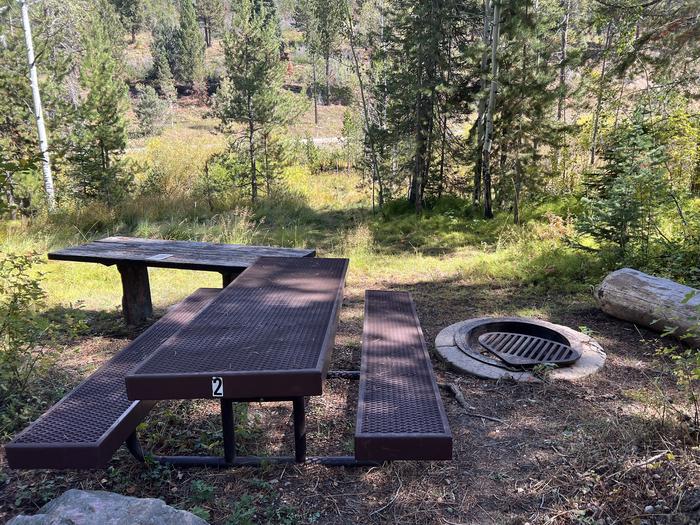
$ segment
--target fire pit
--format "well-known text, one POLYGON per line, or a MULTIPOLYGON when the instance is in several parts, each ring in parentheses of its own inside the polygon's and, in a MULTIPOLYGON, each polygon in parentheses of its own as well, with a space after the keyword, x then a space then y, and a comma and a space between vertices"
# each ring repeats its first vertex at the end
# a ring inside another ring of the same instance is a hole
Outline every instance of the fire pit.
POLYGON ((492 379, 511 378, 518 381, 541 381, 537 373, 546 368, 551 379, 577 379, 594 373, 603 366, 606 356, 599 344, 592 338, 568 327, 534 319, 516 318, 495 318, 483 317, 460 322, 443 329, 438 335, 435 342, 437 351, 446 361, 459 370, 480 377, 492 379))

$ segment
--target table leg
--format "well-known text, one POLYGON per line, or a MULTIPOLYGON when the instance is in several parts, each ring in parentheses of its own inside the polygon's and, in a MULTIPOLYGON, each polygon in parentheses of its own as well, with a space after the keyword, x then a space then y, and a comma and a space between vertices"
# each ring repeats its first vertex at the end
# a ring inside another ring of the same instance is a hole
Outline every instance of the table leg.
POLYGON ((224 456, 226 464, 232 464, 235 459, 235 417, 233 407, 233 401, 229 399, 221 399, 221 410, 222 426, 224 450, 224 456))
POLYGON ((133 263, 118 263, 117 268, 121 275, 123 291, 122 304, 123 312, 128 325, 138 325, 153 315, 153 311, 151 297, 148 270, 146 265, 133 263))
POLYGON ((304 463, 306 460, 306 439, 305 416, 305 401, 304 397, 298 397, 293 399, 294 438, 295 444, 295 461, 298 463, 304 463))
POLYGON ((242 270, 236 269, 237 270, 225 271, 220 272, 222 276, 222 280, 223 288, 225 288, 242 273, 242 270))

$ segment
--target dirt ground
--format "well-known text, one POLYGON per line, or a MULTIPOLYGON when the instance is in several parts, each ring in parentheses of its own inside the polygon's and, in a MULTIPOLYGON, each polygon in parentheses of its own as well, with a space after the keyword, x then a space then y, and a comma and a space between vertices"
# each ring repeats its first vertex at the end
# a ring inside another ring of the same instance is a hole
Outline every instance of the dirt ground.
MULTIPOLYGON (((108 470, 92 472, 18 472, 1 465, 0 519, 22 512, 31 513, 67 488, 107 490, 140 497, 158 497, 179 508, 196 511, 215 524, 279 523, 526 524, 700 523, 700 453, 681 424, 656 401, 678 401, 682 397, 653 354, 658 341, 652 334, 602 314, 588 298, 537 289, 434 280, 393 285, 389 283, 354 283, 346 291, 331 369, 350 369, 359 367, 363 300, 361 291, 369 286, 412 290, 429 348, 440 329, 454 322, 479 315, 511 315, 527 307, 546 320, 591 331, 609 355, 605 368, 595 376, 573 383, 514 384, 487 381, 455 374, 432 356, 439 381, 458 385, 470 406, 469 413, 444 391, 443 398, 454 438, 454 460, 446 462, 395 462, 378 467, 345 469, 316 466, 274 466, 228 470, 178 469, 136 464, 123 448, 117 453, 108 470), (492 420, 469 414, 488 415, 492 420)), ((217 453, 222 449, 217 405, 208 402, 160 403, 139 430, 146 447, 156 453, 217 453)), ((357 394, 356 381, 329 379, 324 396, 310 399, 307 424, 309 455, 351 453, 357 394)), ((251 404, 239 426, 238 453, 274 454, 292 451, 291 408, 288 403, 251 404)), ((64 364, 77 370, 75 380, 129 342, 127 338, 107 334, 75 342, 76 352, 64 364)))

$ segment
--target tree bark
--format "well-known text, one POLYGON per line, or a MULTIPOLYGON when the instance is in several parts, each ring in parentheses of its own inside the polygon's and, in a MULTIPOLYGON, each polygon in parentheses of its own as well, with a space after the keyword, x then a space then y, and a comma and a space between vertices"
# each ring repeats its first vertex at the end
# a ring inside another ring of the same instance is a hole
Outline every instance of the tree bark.
POLYGON ((255 155, 254 132, 254 118, 252 112, 252 102, 249 94, 248 99, 248 132, 249 146, 251 187, 251 200, 254 204, 257 199, 257 185, 256 162, 255 155))
POLYGON ((487 109, 484 136, 484 142, 482 156, 482 174, 484 205, 484 218, 493 218, 491 188, 490 156, 492 147, 493 123, 493 119, 495 108, 497 90, 499 66, 498 61, 498 49, 500 29, 500 20, 501 6, 498 0, 494 1, 491 46, 491 78, 488 105, 487 109))
MULTIPOLYGON (((349 38, 349 43, 353 60, 354 67, 358 82, 364 119, 364 129, 366 139, 369 145, 370 155, 370 162, 372 170, 373 184, 375 180, 379 187, 378 202, 380 209, 384 204, 384 196, 383 183, 379 169, 379 163, 374 138, 371 132, 369 112, 364 86, 364 81, 362 77, 359 61, 356 50, 355 43, 354 25, 349 5, 347 8, 347 14, 349 38)), ((373 210, 374 208, 374 184, 373 187, 373 210)))
POLYGON ((484 48, 481 59, 481 89, 484 93, 481 97, 479 101, 476 126, 477 126, 477 156, 475 164, 474 175, 473 203, 476 204, 480 201, 481 197, 482 169, 483 161, 482 157, 485 125, 485 115, 488 96, 486 89, 488 71, 489 47, 491 36, 491 28, 492 6, 490 0, 484 0, 484 24, 482 36, 482 41, 484 48))
POLYGON ((559 94, 557 112, 557 120, 566 124, 566 98, 567 94, 566 83, 566 63, 568 56, 568 33, 570 12, 571 0, 566 0, 564 17, 563 17, 561 33, 561 59, 559 69, 559 94))
POLYGON ((330 88, 329 84, 330 64, 330 56, 327 54, 324 58, 325 62, 325 105, 328 106, 330 105, 330 88))
POLYGON ((317 106, 318 102, 317 89, 317 83, 316 64, 315 57, 312 57, 312 83, 313 81, 312 89, 312 93, 314 105, 314 121, 315 125, 318 125, 318 108, 317 106))
POLYGON ((27 50, 27 57, 29 69, 29 75, 32 92, 34 108, 34 114, 36 122, 42 163, 43 180, 47 203, 49 210, 53 210, 56 204, 54 186, 50 160, 48 137, 46 132, 39 87, 38 79, 29 14, 29 8, 27 0, 20 0, 21 6, 21 14, 27 50))
POLYGON ((595 298, 600 308, 609 315, 641 325, 658 332, 667 332, 669 328, 674 330, 672 335, 696 346, 700 345, 700 323, 699 319, 700 299, 700 291, 669 280, 649 275, 630 268, 624 268, 608 275, 594 291, 595 298))
POLYGON ((612 22, 609 22, 607 28, 606 39, 605 43, 603 60, 601 68, 601 74, 598 89, 592 134, 590 156, 590 165, 594 164, 596 156, 597 143, 599 128, 600 113, 602 108, 602 102, 605 80, 607 61, 607 56, 611 41, 612 33, 612 22))

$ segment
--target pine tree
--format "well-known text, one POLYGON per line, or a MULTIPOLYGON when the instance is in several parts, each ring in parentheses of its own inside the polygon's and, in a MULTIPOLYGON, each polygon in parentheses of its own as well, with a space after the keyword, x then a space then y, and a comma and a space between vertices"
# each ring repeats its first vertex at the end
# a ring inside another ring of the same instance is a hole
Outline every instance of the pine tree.
POLYGON ((302 32, 307 54, 312 67, 311 94, 313 102, 314 112, 314 122, 317 126, 319 122, 318 115, 318 99, 317 64, 320 52, 320 36, 318 32, 318 21, 316 17, 315 0, 300 0, 296 3, 294 17, 295 26, 302 32))
POLYGON ((151 76, 154 86, 161 94, 167 98, 174 89, 174 80, 168 56, 168 35, 173 33, 159 27, 154 33, 151 48, 153 63, 151 76))
POLYGON ((224 15, 224 0, 198 0, 196 3, 196 11, 204 30, 204 36, 207 47, 211 47, 212 43, 213 34, 220 31, 223 27, 224 15))
POLYGON ((232 131, 232 124, 245 124, 243 136, 247 145, 244 151, 235 152, 240 156, 245 156, 248 165, 247 180, 252 201, 257 201, 259 190, 259 175, 269 177, 271 147, 275 127, 288 122, 290 114, 287 94, 282 90, 284 71, 284 66, 279 57, 278 20, 269 16, 264 5, 255 5, 252 0, 242 0, 237 9, 231 32, 226 35, 224 42, 226 76, 216 96, 213 112, 221 119, 224 130, 232 131))
POLYGON ((466 37, 472 29, 463 24, 469 12, 474 9, 472 3, 452 1, 395 0, 391 5, 386 49, 380 55, 385 63, 386 87, 379 83, 380 92, 386 90, 387 131, 383 134, 393 147, 402 142, 409 154, 403 160, 401 168, 410 173, 409 200, 419 214, 426 202, 426 192, 437 196, 444 190, 445 166, 448 156, 447 141, 449 116, 469 102, 471 95, 459 71, 467 65, 466 37))
POLYGON ((140 132, 145 136, 157 134, 161 132, 167 118, 168 108, 168 102, 160 98, 155 89, 151 86, 139 86, 139 96, 134 111, 138 120, 140 132))
POLYGON ((124 28, 130 33, 132 45, 136 40, 136 34, 142 27, 145 21, 146 12, 145 11, 145 0, 112 0, 114 6, 119 14, 120 19, 124 28))
POLYGON ((340 42, 341 30, 343 26, 344 14, 345 10, 343 5, 343 1, 333 0, 310 0, 314 11, 313 20, 316 24, 316 33, 318 37, 318 50, 324 62, 325 80, 325 86, 324 93, 326 105, 330 105, 330 60, 337 52, 340 42))
POLYGON ((126 147, 127 135, 127 124, 125 115, 128 104, 128 92, 127 87, 121 76, 119 64, 115 58, 104 30, 99 21, 95 19, 91 35, 87 37, 85 45, 86 53, 80 72, 80 84, 86 94, 77 111, 77 120, 71 138, 69 158, 71 165, 70 175, 74 194, 77 198, 87 200, 94 199, 103 201, 111 204, 119 201, 125 195, 132 177, 121 161, 121 155, 126 147))
POLYGON ((36 169, 40 160, 35 130, 33 126, 31 109, 26 101, 31 100, 31 92, 26 76, 26 52, 19 38, 4 40, 4 45, 0 45, 0 91, 3 95, 0 100, 0 194, 4 199, 4 204, 0 204, 0 212, 9 211, 15 218, 19 204, 17 189, 18 179, 27 171, 36 169))
POLYGON ((173 75, 177 81, 181 83, 188 89, 193 89, 204 78, 204 64, 205 44, 192 0, 180 0, 180 25, 174 36, 174 55, 170 63, 173 75))
POLYGON ((670 196, 666 166, 667 159, 662 145, 658 144, 648 118, 641 109, 637 109, 629 122, 616 131, 604 153, 605 166, 602 173, 590 175, 587 181, 588 195, 583 201, 586 211, 577 224, 579 231, 592 235, 598 242, 615 244, 624 257, 632 247, 638 247, 647 255, 650 240, 659 232, 658 223, 664 204, 670 202, 670 196))

